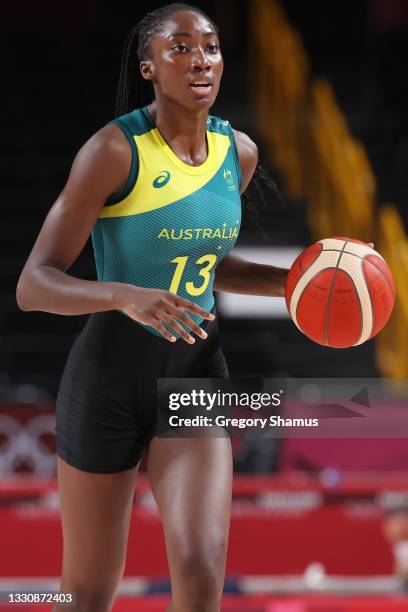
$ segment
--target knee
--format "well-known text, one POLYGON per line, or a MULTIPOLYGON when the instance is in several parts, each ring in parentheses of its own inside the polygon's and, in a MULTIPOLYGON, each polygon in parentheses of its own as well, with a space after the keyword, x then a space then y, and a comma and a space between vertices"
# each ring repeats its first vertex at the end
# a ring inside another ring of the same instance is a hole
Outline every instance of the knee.
POLYGON ((77 592, 77 603, 79 612, 109 612, 111 611, 114 599, 114 595, 110 592, 105 592, 104 589, 96 590, 88 589, 77 592))
POLYGON ((111 590, 107 591, 105 587, 96 587, 82 586, 73 587, 69 590, 75 593, 75 605, 70 607, 69 608, 63 605, 56 606, 55 612, 69 611, 72 612, 110 612, 113 604, 115 595, 111 590))
POLYGON ((121 564, 102 566, 87 564, 74 568, 72 563, 66 562, 63 568, 60 587, 60 592, 65 593, 73 593, 75 603, 73 607, 67 608, 61 605, 56 607, 56 612, 61 612, 66 610, 70 612, 110 612, 112 608, 120 581, 123 575, 125 564, 124 559, 121 564))
POLYGON ((182 604, 181 609, 191 612, 212 612, 217 609, 218 611, 221 600, 224 579, 225 563, 225 547, 221 544, 220 547, 207 551, 191 551, 183 557, 179 564, 177 574, 179 579, 173 589, 176 601, 178 599, 182 604))

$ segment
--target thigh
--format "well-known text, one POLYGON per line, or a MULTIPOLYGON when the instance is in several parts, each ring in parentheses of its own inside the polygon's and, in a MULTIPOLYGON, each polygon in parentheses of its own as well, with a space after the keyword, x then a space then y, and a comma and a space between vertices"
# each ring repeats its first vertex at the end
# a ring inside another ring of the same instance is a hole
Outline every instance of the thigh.
POLYGON ((148 451, 148 474, 154 495, 158 504, 163 525, 172 581, 173 585, 184 578, 186 570, 195 563, 211 564, 219 574, 222 582, 224 574, 230 517, 232 478, 232 455, 230 437, 164 438, 156 437, 151 440, 148 451))
POLYGON ((138 463, 146 443, 145 437, 155 418, 154 405, 147 405, 143 394, 146 386, 144 380, 146 355, 151 348, 149 333, 136 327, 136 323, 119 313, 110 312, 93 314, 71 350, 59 388, 56 405, 56 431, 58 456, 67 463, 80 470, 96 473, 114 473, 134 468, 138 463))
POLYGON ((81 471, 58 458, 58 481, 64 546, 61 591, 75 591, 83 609, 90 610, 96 605, 101 610, 109 609, 109 602, 112 602, 124 569, 127 540, 138 466, 130 470, 109 474, 99 474, 81 471))
MULTIPOLYGON (((198 339, 194 345, 190 345, 180 357, 177 361, 173 361, 172 368, 166 375, 171 377, 206 378, 228 378, 229 374, 226 359, 219 341, 218 330, 218 322, 216 317, 213 321, 205 321, 202 326, 208 334, 207 339, 203 341, 198 339)), ((211 312, 215 312, 215 307, 211 312)))

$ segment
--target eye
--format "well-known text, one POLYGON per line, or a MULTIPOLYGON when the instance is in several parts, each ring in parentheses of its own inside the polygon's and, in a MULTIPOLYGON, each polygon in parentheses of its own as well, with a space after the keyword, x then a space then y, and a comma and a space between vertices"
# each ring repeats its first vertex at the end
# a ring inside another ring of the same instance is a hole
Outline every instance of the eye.
POLYGON ((214 53, 214 54, 219 52, 220 48, 216 43, 209 43, 207 46, 207 47, 210 52, 210 53, 214 53))
POLYGON ((186 45, 182 44, 177 44, 172 47, 172 50, 174 50, 180 53, 184 53, 184 52, 188 51, 188 49, 186 45))

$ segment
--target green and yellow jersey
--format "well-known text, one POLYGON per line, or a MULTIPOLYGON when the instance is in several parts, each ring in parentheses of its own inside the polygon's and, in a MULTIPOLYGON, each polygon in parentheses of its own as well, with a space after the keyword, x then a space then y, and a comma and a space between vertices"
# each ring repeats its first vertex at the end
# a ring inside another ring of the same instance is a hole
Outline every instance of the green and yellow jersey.
MULTIPOLYGON (((109 198, 101 211, 92 233, 98 280, 121 282, 143 287, 167 290, 193 301, 209 312, 214 304, 213 287, 215 268, 230 251, 237 239, 241 221, 240 183, 241 179, 239 160, 232 129, 229 122, 209 115, 206 132, 208 148, 208 159, 200 166, 190 166, 179 159, 163 139, 146 107, 133 111, 112 121, 124 132, 132 149, 132 163, 127 183, 122 191, 109 198)), ((202 321, 201 317, 188 313, 199 325, 202 321)), ((159 335, 151 326, 143 326, 153 333, 159 335)))

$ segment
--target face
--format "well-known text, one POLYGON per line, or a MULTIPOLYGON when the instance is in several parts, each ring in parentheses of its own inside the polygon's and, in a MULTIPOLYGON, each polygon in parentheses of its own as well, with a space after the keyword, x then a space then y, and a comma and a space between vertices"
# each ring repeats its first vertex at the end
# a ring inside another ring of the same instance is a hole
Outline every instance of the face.
POLYGON ((387 539, 392 543, 396 543, 402 540, 408 540, 408 511, 406 510, 404 511, 396 512, 385 519, 384 526, 384 532, 387 539))
POLYGON ((141 62, 140 67, 143 77, 153 81, 156 97, 164 97, 178 104, 184 108, 194 111, 208 109, 212 106, 218 93, 223 69, 223 61, 219 46, 218 37, 213 27, 207 19, 198 13, 186 10, 177 12, 171 15, 164 24, 161 32, 150 38, 151 59, 141 62))

